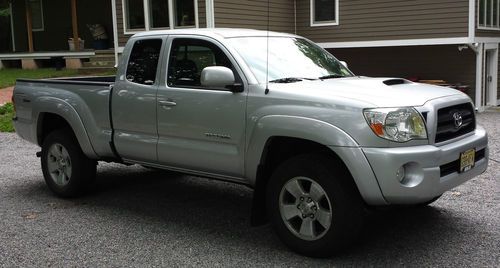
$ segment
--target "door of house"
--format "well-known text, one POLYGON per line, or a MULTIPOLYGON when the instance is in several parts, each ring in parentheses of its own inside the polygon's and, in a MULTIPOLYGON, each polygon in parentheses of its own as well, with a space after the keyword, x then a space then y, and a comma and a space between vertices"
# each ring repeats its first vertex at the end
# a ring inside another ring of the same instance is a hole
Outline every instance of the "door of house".
POLYGON ((481 104, 484 106, 497 106, 497 83, 498 61, 498 47, 493 49, 485 49, 485 58, 484 81, 484 85, 481 104))

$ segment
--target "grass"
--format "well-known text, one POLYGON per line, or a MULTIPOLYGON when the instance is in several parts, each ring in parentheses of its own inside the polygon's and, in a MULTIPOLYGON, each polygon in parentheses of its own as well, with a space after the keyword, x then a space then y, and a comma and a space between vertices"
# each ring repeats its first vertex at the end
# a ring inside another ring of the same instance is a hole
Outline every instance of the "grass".
POLYGON ((42 68, 38 69, 31 70, 15 69, 0 69, 0 89, 3 88, 15 85, 16 79, 21 78, 33 79, 48 78, 63 77, 80 76, 103 75, 114 75, 114 71, 109 71, 98 73, 85 73, 75 69, 63 69, 58 71, 53 68, 42 68))
POLYGON ((13 104, 12 103, 8 103, 0 107, 0 132, 14 132, 14 128, 12 123, 12 119, 14 114, 13 104))

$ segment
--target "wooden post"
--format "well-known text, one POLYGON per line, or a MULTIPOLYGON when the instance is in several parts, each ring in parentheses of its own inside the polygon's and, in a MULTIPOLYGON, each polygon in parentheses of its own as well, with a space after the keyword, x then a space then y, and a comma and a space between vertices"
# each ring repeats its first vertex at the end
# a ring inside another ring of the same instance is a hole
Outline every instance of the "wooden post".
POLYGON ((29 52, 34 52, 33 41, 32 24, 32 20, 31 7, 28 1, 25 1, 26 19, 27 28, 28 42, 29 52))
POLYGON ((72 23, 73 39, 75 50, 75 51, 79 51, 80 49, 79 35, 78 31, 77 12, 76 0, 71 0, 71 5, 72 23))

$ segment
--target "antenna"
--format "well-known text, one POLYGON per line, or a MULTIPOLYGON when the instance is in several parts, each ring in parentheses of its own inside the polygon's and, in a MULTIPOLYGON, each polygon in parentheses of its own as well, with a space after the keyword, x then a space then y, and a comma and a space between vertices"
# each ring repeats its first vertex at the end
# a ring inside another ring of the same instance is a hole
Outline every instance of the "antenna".
POLYGON ((267 3, 267 27, 266 46, 266 83, 265 94, 267 95, 269 92, 269 49, 269 40, 270 20, 270 0, 268 0, 267 3))

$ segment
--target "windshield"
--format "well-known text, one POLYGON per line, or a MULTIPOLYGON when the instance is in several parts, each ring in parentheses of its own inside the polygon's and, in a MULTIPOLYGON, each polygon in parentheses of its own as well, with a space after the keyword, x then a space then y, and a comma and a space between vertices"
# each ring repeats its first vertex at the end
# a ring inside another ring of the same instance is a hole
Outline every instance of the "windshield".
MULTIPOLYGON (((314 44, 304 39, 299 38, 281 37, 269 37, 269 81, 299 81, 303 80, 336 78, 341 77, 352 76, 354 75, 334 57, 325 50, 314 44)), ((231 43, 239 53, 261 84, 266 82, 267 42, 267 37, 240 37, 229 39, 231 43)))

